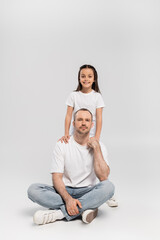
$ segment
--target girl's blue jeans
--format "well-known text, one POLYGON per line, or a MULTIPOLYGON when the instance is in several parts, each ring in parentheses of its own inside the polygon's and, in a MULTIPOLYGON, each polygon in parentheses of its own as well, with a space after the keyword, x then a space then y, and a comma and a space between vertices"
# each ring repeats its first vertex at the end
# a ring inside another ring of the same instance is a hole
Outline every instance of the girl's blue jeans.
POLYGON ((81 202, 82 208, 80 208, 77 206, 79 210, 79 214, 78 215, 70 216, 67 211, 64 200, 61 197, 56 191, 53 186, 48 186, 50 185, 36 183, 31 185, 28 190, 28 196, 32 201, 37 203, 42 206, 51 209, 61 209, 66 219, 69 221, 77 217, 84 211, 88 209, 94 209, 99 207, 105 202, 113 196, 114 192, 114 186, 109 180, 105 180, 100 182, 94 186, 75 188, 70 187, 66 187, 67 192, 74 198, 79 200, 81 202))

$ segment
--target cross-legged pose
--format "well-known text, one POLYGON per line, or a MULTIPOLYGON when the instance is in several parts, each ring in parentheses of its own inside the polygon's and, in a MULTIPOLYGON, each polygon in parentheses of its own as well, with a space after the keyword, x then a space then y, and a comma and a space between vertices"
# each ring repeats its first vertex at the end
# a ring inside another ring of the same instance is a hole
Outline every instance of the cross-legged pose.
POLYGON ((28 190, 28 197, 33 201, 44 207, 48 208, 48 210, 40 210, 35 213, 33 219, 36 224, 44 224, 56 221, 64 218, 69 221, 76 218, 81 214, 83 223, 90 223, 96 216, 100 206, 113 196, 114 192, 114 186, 108 179, 108 177, 110 170, 107 159, 107 151, 104 145, 95 138, 90 138, 89 133, 93 125, 92 114, 88 109, 81 109, 74 113, 74 132, 68 141, 68 144, 57 142, 53 152, 51 171, 52 175, 53 187, 45 184, 32 184, 28 190))

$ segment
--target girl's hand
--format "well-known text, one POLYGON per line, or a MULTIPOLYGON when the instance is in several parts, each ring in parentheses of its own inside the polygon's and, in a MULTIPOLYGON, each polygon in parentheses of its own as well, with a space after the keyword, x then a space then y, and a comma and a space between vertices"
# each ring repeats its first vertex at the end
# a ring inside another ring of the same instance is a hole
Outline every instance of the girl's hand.
POLYGON ((99 141, 99 138, 95 136, 94 137, 90 137, 89 140, 95 140, 99 141))
POLYGON ((68 135, 66 135, 62 137, 57 141, 61 141, 62 144, 64 141, 65 144, 68 143, 68 142, 70 138, 70 136, 68 135))

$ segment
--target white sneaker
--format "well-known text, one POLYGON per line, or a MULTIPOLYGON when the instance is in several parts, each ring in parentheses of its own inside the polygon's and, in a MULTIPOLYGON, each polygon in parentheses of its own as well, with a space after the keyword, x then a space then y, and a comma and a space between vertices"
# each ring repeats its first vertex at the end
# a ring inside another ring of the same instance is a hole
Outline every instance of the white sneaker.
POLYGON ((118 207, 118 202, 115 198, 114 195, 113 197, 109 199, 106 203, 107 203, 109 207, 118 207))
POLYGON ((93 219, 97 216, 98 211, 98 207, 97 209, 91 210, 92 209, 87 210, 82 213, 82 221, 85 223, 91 223, 93 219))
POLYGON ((64 218, 63 213, 62 214, 61 210, 39 210, 34 214, 33 219, 34 223, 40 225, 51 223, 55 222, 57 220, 64 218))

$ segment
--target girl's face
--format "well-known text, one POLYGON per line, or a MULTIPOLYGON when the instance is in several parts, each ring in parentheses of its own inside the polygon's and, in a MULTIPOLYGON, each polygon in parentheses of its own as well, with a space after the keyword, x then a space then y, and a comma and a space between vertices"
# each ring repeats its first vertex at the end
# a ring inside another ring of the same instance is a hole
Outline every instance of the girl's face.
POLYGON ((85 68, 81 70, 80 73, 80 82, 82 86, 82 90, 90 90, 92 89, 92 85, 94 81, 94 73, 92 69, 88 68, 85 68))

